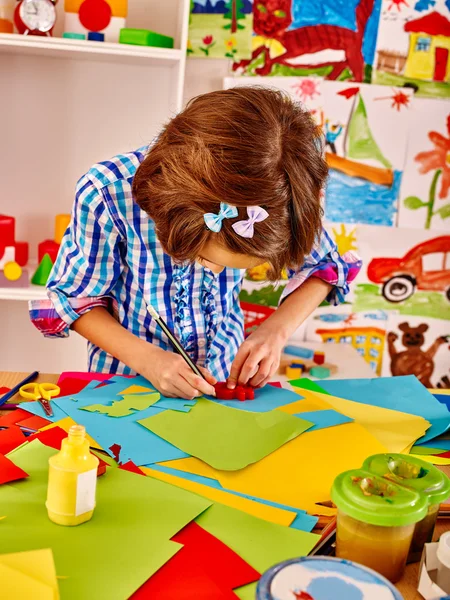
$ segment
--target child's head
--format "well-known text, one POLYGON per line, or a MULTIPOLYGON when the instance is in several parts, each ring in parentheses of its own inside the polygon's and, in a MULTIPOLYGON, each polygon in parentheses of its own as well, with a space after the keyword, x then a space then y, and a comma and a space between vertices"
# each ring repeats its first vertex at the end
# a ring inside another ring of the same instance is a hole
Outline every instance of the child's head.
POLYGON ((183 111, 169 122, 138 169, 134 179, 133 192, 137 203, 154 221, 158 237, 165 252, 178 261, 202 261, 217 271, 222 267, 248 268, 267 261, 272 265, 271 279, 279 278, 283 269, 300 266, 316 240, 321 228, 321 193, 327 174, 321 136, 314 121, 308 112, 281 92, 257 87, 238 87, 204 95, 192 100, 183 111), (253 220, 252 237, 243 237, 243 228, 235 223, 249 220, 249 213, 253 220), (246 207, 257 207, 248 213, 246 207))

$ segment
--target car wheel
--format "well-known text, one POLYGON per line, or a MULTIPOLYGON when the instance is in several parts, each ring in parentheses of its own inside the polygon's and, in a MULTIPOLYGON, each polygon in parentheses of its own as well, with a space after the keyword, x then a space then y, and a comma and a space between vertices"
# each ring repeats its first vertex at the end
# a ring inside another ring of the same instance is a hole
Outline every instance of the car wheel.
POLYGON ((382 292, 383 297, 388 301, 394 303, 398 303, 407 299, 413 295, 415 291, 415 282, 410 276, 395 276, 389 280, 383 285, 382 292))
POLYGON ((446 295, 447 300, 450 302, 450 286, 446 291, 445 295, 446 295))

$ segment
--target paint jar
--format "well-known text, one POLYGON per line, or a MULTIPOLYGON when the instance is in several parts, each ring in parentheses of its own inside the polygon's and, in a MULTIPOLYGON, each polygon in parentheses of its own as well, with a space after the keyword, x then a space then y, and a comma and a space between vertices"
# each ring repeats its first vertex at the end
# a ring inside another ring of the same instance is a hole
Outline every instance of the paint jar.
POLYGON ((318 557, 305 557, 286 561, 275 566, 262 575, 257 588, 256 600, 312 600, 322 598, 333 598, 333 600, 348 600, 352 598, 363 600, 403 600, 402 595, 390 582, 374 571, 365 567, 352 562, 336 558, 316 556, 318 557))
POLYGON ((450 593, 450 532, 447 532, 441 535, 438 545, 437 552, 438 567, 437 571, 436 582, 439 588, 449 595, 450 593))
POLYGON ((349 560, 355 561, 375 570, 393 582, 399 581, 403 574, 416 523, 422 520, 427 513, 428 504, 426 497, 413 490, 393 483, 366 470, 361 469, 348 471, 341 474, 334 480, 331 497, 337 507, 336 556, 349 560))
POLYGON ((440 504, 450 496, 450 478, 430 463, 408 455, 398 454, 379 454, 368 458, 363 465, 364 469, 421 493, 427 497, 428 503, 428 511, 425 517, 416 526, 407 562, 416 562, 420 560, 422 555, 424 544, 432 541, 440 504))
POLYGON ((49 459, 49 476, 46 506, 50 520, 59 525, 72 526, 78 525, 91 519, 95 506, 96 482, 99 459, 90 453, 89 444, 84 426, 75 425, 69 428, 68 437, 62 440, 61 451, 49 459))

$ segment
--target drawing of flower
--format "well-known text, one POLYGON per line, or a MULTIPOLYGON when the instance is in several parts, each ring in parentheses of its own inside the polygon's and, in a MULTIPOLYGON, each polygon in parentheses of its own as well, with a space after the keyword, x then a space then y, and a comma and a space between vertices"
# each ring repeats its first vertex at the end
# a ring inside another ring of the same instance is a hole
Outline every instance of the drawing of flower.
POLYGON ((229 58, 234 58, 234 56, 237 52, 236 44, 237 45, 235 38, 231 37, 224 42, 226 50, 225 56, 229 58))
POLYGON ((424 174, 434 171, 434 174, 430 188, 428 202, 424 202, 419 198, 415 196, 411 196, 405 199, 404 203, 406 207, 412 210, 416 210, 423 207, 427 207, 427 216, 425 226, 426 229, 430 228, 432 217, 438 213, 442 219, 450 218, 450 203, 445 205, 434 212, 436 193, 439 177, 441 177, 439 195, 439 199, 443 199, 447 198, 450 186, 450 113, 446 122, 448 138, 436 131, 429 131, 428 136, 434 147, 432 150, 421 152, 415 156, 415 161, 419 163, 419 173, 424 174))
POLYGON ((210 50, 215 44, 216 43, 212 35, 206 35, 202 40, 203 43, 205 47, 200 46, 200 50, 207 56, 209 56, 209 52, 210 50))
POLYGON ((190 40, 188 40, 187 43, 187 54, 189 55, 194 53, 194 51, 192 47, 192 44, 190 40))

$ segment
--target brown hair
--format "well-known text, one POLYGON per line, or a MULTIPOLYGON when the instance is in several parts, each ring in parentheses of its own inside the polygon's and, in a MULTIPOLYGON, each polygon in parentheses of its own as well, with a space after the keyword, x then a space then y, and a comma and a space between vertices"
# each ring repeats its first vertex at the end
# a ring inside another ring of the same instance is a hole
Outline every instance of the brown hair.
POLYGON ((133 192, 136 202, 154 221, 157 235, 165 252, 178 262, 195 261, 209 237, 230 251, 258 258, 271 264, 270 279, 279 279, 283 268, 300 267, 320 233, 322 212, 320 198, 328 169, 323 158, 323 142, 317 126, 308 111, 282 92, 260 87, 236 87, 199 96, 188 103, 187 107, 167 124, 137 171, 133 183, 133 192), (260 205, 268 211, 270 217, 255 225, 253 238, 242 238, 230 227, 235 221, 247 218, 246 206, 260 205), (207 212, 218 213, 221 201, 238 207, 239 215, 236 219, 224 219, 220 233, 214 233, 207 229, 203 216, 207 212))

